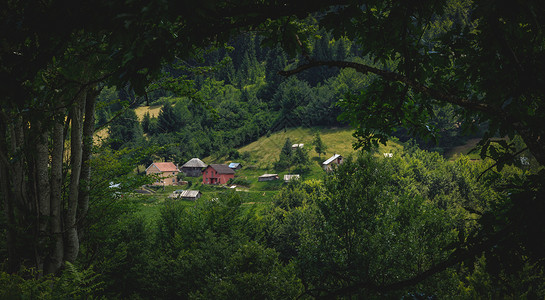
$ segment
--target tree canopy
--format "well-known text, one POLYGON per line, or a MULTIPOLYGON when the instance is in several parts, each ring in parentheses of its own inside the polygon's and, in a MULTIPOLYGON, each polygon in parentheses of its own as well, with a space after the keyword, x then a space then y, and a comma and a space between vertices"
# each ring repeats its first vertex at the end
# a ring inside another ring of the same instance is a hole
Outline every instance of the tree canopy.
MULTIPOLYGON (((543 223, 545 189, 544 82, 545 4, 541 1, 418 1, 212 1, 97 1, 85 4, 54 0, 45 2, 7 1, 0 9, 0 81, 0 197, 3 202, 8 273, 27 267, 53 274, 77 259, 84 234, 91 232, 87 220, 99 214, 90 208, 104 199, 115 202, 115 195, 95 194, 94 186, 105 188, 106 177, 91 177, 92 165, 96 99, 105 85, 131 90, 121 98, 125 108, 136 103, 131 94, 147 96, 150 81, 176 89, 176 93, 213 107, 225 117, 208 129, 216 133, 204 136, 202 124, 214 123, 213 114, 200 113, 194 125, 181 117, 196 109, 185 104, 165 105, 154 127, 150 119, 146 131, 156 128, 156 139, 204 152, 206 139, 246 141, 264 132, 252 124, 287 126, 291 119, 307 117, 308 122, 326 123, 331 103, 311 100, 318 94, 329 100, 339 93, 344 93, 337 106, 344 110, 342 117, 355 128, 356 146, 369 149, 403 127, 414 135, 435 139, 440 133, 436 120, 437 108, 448 106, 459 118, 459 127, 470 132, 480 125, 487 130, 480 144, 480 156, 496 160, 486 171, 496 167, 498 198, 484 209, 472 207, 474 198, 464 198, 470 185, 456 176, 455 196, 470 206, 461 208, 480 216, 472 226, 455 229, 445 212, 448 205, 442 198, 450 187, 442 177, 414 171, 425 161, 413 161, 414 179, 392 180, 391 191, 380 181, 391 175, 366 157, 326 179, 325 190, 311 185, 302 188, 315 191, 312 197, 300 189, 279 202, 284 208, 304 206, 278 216, 292 218, 266 234, 274 241, 302 216, 315 226, 298 232, 300 239, 280 245, 279 252, 245 240, 260 234, 245 231, 239 213, 238 197, 228 196, 224 204, 210 204, 199 229, 200 243, 190 244, 195 252, 187 253, 178 247, 189 243, 183 233, 192 230, 193 214, 183 216, 173 208, 165 209, 159 228, 159 242, 170 243, 168 261, 177 260, 182 278, 194 270, 207 270, 194 297, 248 296, 229 293, 247 282, 236 276, 275 277, 280 284, 294 277, 295 269, 278 261, 283 257, 296 259, 310 296, 364 295, 367 290, 382 292, 417 284, 454 265, 483 256, 507 269, 530 265, 544 267, 545 230, 543 223), (270 52, 269 64, 283 70, 277 74, 257 63, 260 53, 253 46, 241 53, 214 52, 224 80, 233 86, 220 89, 221 81, 200 76, 215 69, 198 62, 242 31, 257 31, 262 37, 234 41, 242 48, 258 41, 264 46, 283 47, 270 52), (499 172, 527 148, 540 165, 536 171, 500 177, 499 172), (365 80, 345 80, 334 93, 321 86, 346 77, 349 69, 366 75, 365 80), (417 254, 423 263, 415 266, 405 248, 418 248, 411 234, 431 242, 417 254), (224 268, 217 272, 186 257, 213 255, 224 268), (266 87, 259 92, 264 102, 243 88, 262 77, 267 79, 266 87), (281 111, 275 124, 257 112, 256 108, 269 105, 281 111), (395 248, 388 248, 372 237, 391 233, 400 237, 395 248), (396 188, 429 179, 422 191, 401 191, 396 188), (375 261, 388 265, 400 257, 400 270, 376 270, 375 261), (180 141, 173 133, 194 131, 197 138, 180 141), (253 273, 242 275, 246 260, 251 264, 258 260, 253 273), (290 79, 282 81, 279 75, 310 79, 306 82, 290 79), (241 89, 244 101, 232 101, 241 89), (226 277, 225 284, 215 279, 215 273, 226 277), (378 257, 365 256, 371 246, 378 257), (362 277, 364 266, 375 272, 362 277), (170 214, 177 214, 172 223, 166 222, 170 214), (234 245, 245 246, 239 251, 230 251, 234 245), (243 112, 240 121, 234 117, 237 111, 243 112), (356 45, 348 50, 347 40, 356 45), (317 67, 316 75, 306 72, 317 67), (323 257, 319 270, 317 257, 323 257)), ((111 135, 134 141, 142 134, 135 114, 119 108, 110 128, 111 135)), ((296 295, 302 287, 296 279, 289 285, 262 290, 264 296, 296 295)), ((182 159, 181 149, 162 149, 165 157, 182 159)), ((136 220, 129 227, 143 244, 142 228, 136 220)), ((300 164, 309 159, 300 148, 300 164)), ((99 118, 102 125, 109 124, 105 114, 99 118)), ((292 148, 285 148, 280 156, 288 156, 292 148)), ((118 176, 130 176, 129 166, 118 176)))

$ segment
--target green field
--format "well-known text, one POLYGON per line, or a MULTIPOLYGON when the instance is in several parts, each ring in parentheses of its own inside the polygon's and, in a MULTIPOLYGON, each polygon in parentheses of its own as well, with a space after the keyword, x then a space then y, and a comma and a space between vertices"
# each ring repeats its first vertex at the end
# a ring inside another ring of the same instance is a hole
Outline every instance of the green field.
MULTIPOLYGON (((314 179, 321 180, 325 174, 320 164, 335 153, 346 157, 356 153, 352 146, 354 139, 352 135, 353 130, 349 128, 293 128, 285 131, 280 131, 272 134, 268 137, 262 137, 254 142, 237 149, 242 156, 250 158, 234 160, 243 164, 243 169, 237 171, 235 176, 236 182, 236 189, 223 186, 202 185, 202 177, 194 178, 189 177, 184 180, 192 181, 190 185, 178 186, 168 186, 155 189, 156 193, 142 197, 142 213, 148 220, 154 220, 159 214, 160 209, 173 191, 177 189, 184 189, 199 190, 204 194, 199 201, 208 201, 218 197, 222 193, 235 191, 240 195, 244 206, 261 208, 272 201, 280 189, 287 184, 283 182, 283 174, 300 174, 302 180, 314 179), (278 172, 273 167, 278 158, 281 149, 288 137, 293 143, 304 144, 309 151, 310 164, 304 171, 293 168, 278 172), (327 154, 319 156, 311 145, 314 134, 319 129, 322 140, 327 147, 327 154), (258 177, 266 173, 279 174, 279 180, 273 181, 259 182, 258 177)), ((392 140, 387 146, 380 145, 376 155, 386 152, 401 152, 404 146, 392 140)), ((202 160, 206 163, 228 163, 232 161, 224 157, 207 157, 202 160)), ((194 201, 177 199, 184 205, 190 207, 194 205, 194 201)))

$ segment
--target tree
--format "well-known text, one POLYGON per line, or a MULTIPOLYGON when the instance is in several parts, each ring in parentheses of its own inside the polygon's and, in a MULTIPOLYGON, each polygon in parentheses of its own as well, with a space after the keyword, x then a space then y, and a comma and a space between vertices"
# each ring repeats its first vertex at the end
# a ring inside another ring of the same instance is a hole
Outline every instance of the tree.
MULTIPOLYGON (((77 258, 79 250, 78 232, 88 212, 91 169, 89 165, 93 146, 94 114, 98 83, 104 83, 108 86, 130 86, 136 94, 144 94, 146 84, 160 73, 162 63, 172 61, 176 58, 188 59, 200 48, 206 48, 214 41, 222 42, 238 29, 295 13, 304 15, 310 10, 307 6, 270 2, 254 6, 252 1, 245 4, 254 14, 240 14, 240 5, 222 1, 212 3, 164 2, 160 5, 139 1, 100 1, 84 5, 54 0, 37 4, 26 1, 16 1, 3 4, 0 16, 2 31, 6 33, 0 39, 3 46, 0 52, 0 77, 4 83, 0 89, 0 196, 6 221, 7 270, 14 273, 24 264, 46 273, 56 273, 65 261, 73 262, 77 258), (193 11, 205 11, 206 18, 193 11), (68 143, 71 151, 65 153, 65 147, 68 143)), ((329 7, 327 1, 319 1, 316 7, 329 7)))
POLYGON ((116 118, 111 122, 109 129, 109 133, 108 140, 111 142, 109 143, 113 150, 117 150, 127 144, 135 145, 137 142, 143 138, 143 134, 141 125, 135 112, 130 109, 126 109, 116 118))
POLYGON ((308 166, 310 161, 309 160, 308 150, 304 148, 300 147, 297 147, 295 151, 292 154, 292 164, 294 165, 300 170, 306 169, 308 166))
MULTIPOLYGON (((545 21, 543 3, 535 0, 516 6, 506 2, 486 1, 441 1, 431 5, 426 2, 410 3, 376 1, 360 6, 344 6, 320 19, 320 25, 332 30, 336 39, 346 35, 358 45, 362 57, 369 58, 369 62, 322 60, 307 56, 293 69, 280 72, 287 77, 315 67, 350 68, 369 76, 370 82, 365 88, 345 96, 339 103, 345 112, 342 117, 356 128, 357 148, 370 149, 372 145, 383 143, 400 127, 406 128, 413 135, 436 139, 436 130, 433 126, 434 106, 453 105, 462 122, 463 131, 470 131, 480 124, 487 124, 487 129, 480 143, 480 153, 483 158, 492 158, 496 161, 487 171, 495 167, 498 172, 507 164, 514 164, 518 155, 528 148, 542 168, 545 164, 545 130, 542 123, 545 113, 543 109, 544 79, 541 69, 545 66, 545 49, 539 45, 545 43, 545 35, 541 24, 545 21), (518 134, 526 145, 521 147, 512 139, 518 134), (494 137, 510 137, 509 141, 494 137)), ((457 245, 458 252, 410 281, 416 283, 437 272, 483 252, 490 258, 512 261, 523 253, 543 269, 544 256, 535 251, 537 245, 545 246, 543 222, 534 216, 536 212, 545 213, 543 205, 545 191, 544 170, 536 174, 513 180, 501 190, 509 195, 501 207, 493 207, 479 219, 481 227, 472 237, 457 245), (511 242, 505 240, 508 235, 511 242)))
POLYGON ((149 112, 146 112, 143 117, 141 124, 143 131, 143 132, 148 134, 151 133, 151 120, 149 112))
POLYGON ((280 169, 278 170, 283 170, 290 167, 293 163, 293 159, 292 158, 293 156, 292 143, 289 137, 287 138, 286 138, 285 142, 280 152, 278 162, 275 163, 275 168, 280 169))
POLYGON ((327 147, 323 142, 322 140, 319 132, 316 132, 312 143, 315 147, 315 151, 319 154, 319 159, 321 154, 326 154, 327 147))
POLYGON ((159 113, 158 118, 158 131, 164 133, 169 133, 178 131, 182 128, 183 122, 181 115, 177 114, 170 103, 164 103, 159 113))

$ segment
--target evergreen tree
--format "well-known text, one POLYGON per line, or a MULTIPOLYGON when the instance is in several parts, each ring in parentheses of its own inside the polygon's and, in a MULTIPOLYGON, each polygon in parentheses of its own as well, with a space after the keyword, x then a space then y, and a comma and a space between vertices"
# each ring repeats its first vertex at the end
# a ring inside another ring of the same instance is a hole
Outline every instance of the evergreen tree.
POLYGON ((300 170, 302 170, 308 167, 309 163, 309 157, 307 149, 301 147, 297 147, 295 151, 293 151, 292 156, 292 163, 300 170))
POLYGON ((143 117, 141 124, 142 128, 144 132, 149 134, 150 132, 150 116, 149 112, 146 112, 143 117))
POLYGON ((321 154, 326 154, 327 146, 324 144, 322 140, 319 132, 316 132, 314 136, 314 139, 312 143, 315 147, 315 151, 319 154, 319 159, 321 156, 321 154))
POLYGON ((158 131, 165 133, 175 132, 179 130, 183 126, 183 122, 181 116, 176 114, 172 107, 169 103, 165 103, 162 108, 158 116, 158 131))
POLYGON ((293 161, 293 156, 292 143, 289 137, 288 137, 285 142, 284 146, 282 148, 279 156, 279 160, 275 165, 276 169, 283 170, 288 168, 292 165, 293 161))
POLYGON ((137 143, 142 137, 143 132, 137 117, 136 113, 130 109, 126 109, 123 113, 113 120, 110 126, 109 131, 109 144, 112 149, 117 150, 121 148, 125 145, 129 143, 137 143))

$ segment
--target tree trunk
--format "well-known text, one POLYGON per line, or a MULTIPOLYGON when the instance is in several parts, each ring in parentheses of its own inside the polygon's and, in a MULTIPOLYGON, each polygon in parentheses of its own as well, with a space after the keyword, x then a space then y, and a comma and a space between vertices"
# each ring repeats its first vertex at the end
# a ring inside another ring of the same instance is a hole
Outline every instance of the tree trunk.
POLYGON ((18 262, 16 254, 16 228, 15 217, 13 211, 14 205, 13 200, 14 198, 13 191, 10 180, 11 176, 10 167, 10 162, 8 156, 7 134, 8 127, 7 123, 9 119, 4 113, 0 117, 0 192, 0 196, 2 199, 6 224, 6 244, 8 255, 7 268, 7 272, 12 273, 16 272, 18 269, 18 262))
POLYGON ((71 109, 71 163, 70 184, 68 198, 68 204, 65 219, 65 230, 66 234, 65 243, 65 261, 74 262, 77 257, 79 250, 79 239, 77 229, 77 217, 79 188, 82 158, 82 131, 83 111, 85 104, 86 90, 78 92, 77 98, 71 109))
POLYGON ((42 122, 36 122, 36 125, 39 131, 37 136, 34 141, 36 150, 34 171, 35 175, 34 177, 37 182, 37 187, 34 191, 38 204, 37 205, 37 224, 38 228, 37 233, 37 249, 36 262, 39 270, 43 270, 44 257, 47 252, 48 240, 50 236, 49 228, 50 206, 50 199, 49 164, 49 149, 48 145, 49 131, 43 124, 42 122))
POLYGON ((85 106, 85 118, 83 126, 83 137, 82 160, 82 168, 80 178, 80 188, 78 204, 78 212, 77 216, 78 222, 78 228, 81 228, 89 207, 89 195, 91 176, 91 168, 90 163, 92 152, 95 121, 94 115, 96 98, 98 94, 97 90, 93 87, 87 92, 85 106))
POLYGON ((57 272, 63 263, 64 249, 61 214, 62 210, 62 182, 63 176, 62 172, 63 168, 64 136, 64 113, 59 118, 53 125, 52 138, 51 167, 50 194, 50 230, 52 238, 52 245, 44 267, 44 273, 48 274, 57 272))

